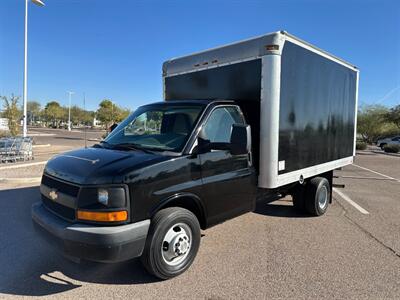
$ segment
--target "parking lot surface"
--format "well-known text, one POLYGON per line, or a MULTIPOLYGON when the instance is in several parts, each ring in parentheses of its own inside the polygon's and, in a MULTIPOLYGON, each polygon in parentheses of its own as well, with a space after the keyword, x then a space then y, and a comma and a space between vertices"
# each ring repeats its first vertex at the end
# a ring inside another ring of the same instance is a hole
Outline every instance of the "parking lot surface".
POLYGON ((204 231, 198 256, 190 269, 179 277, 166 281, 160 281, 146 273, 137 259, 125 263, 107 264, 84 262, 77 264, 71 262, 37 239, 31 223, 30 208, 39 198, 38 184, 0 184, 0 298, 19 298, 23 296, 45 296, 57 298, 172 298, 201 299, 256 298, 281 298, 304 299, 317 298, 400 299, 400 157, 365 151, 356 156, 355 164, 336 172, 335 184, 344 184, 345 188, 336 188, 333 202, 326 215, 317 218, 299 214, 293 210, 290 197, 270 203, 260 201, 255 212, 249 213, 204 231))

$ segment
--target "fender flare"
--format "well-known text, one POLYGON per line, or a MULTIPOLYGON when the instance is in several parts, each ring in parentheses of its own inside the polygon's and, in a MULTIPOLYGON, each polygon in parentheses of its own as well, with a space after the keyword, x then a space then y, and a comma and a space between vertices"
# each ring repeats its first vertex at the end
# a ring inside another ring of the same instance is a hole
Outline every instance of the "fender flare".
POLYGON ((152 217, 160 210, 168 206, 175 201, 185 198, 191 199, 192 203, 194 203, 199 213, 201 215, 196 217, 200 218, 199 222, 202 228, 207 226, 206 211, 203 203, 200 198, 196 195, 192 193, 184 192, 180 193, 177 193, 168 197, 164 199, 159 203, 155 206, 152 209, 150 213, 150 217, 152 217))

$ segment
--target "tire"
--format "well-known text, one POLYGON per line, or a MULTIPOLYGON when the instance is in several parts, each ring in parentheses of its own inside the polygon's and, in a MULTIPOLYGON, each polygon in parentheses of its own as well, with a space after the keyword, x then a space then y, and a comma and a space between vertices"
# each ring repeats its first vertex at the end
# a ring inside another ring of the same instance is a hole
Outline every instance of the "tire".
POLYGON ((293 206, 295 210, 301 213, 305 213, 306 212, 305 205, 305 188, 304 186, 299 184, 294 190, 292 194, 292 196, 293 206))
POLYGON ((310 214, 314 216, 320 216, 324 214, 327 210, 329 203, 330 195, 331 191, 330 187, 329 182, 326 178, 322 177, 313 177, 308 183, 306 187, 306 196, 305 205, 306 211, 310 214))
POLYGON ((177 207, 172 207, 158 211, 152 219, 144 250, 141 259, 142 263, 148 272, 161 279, 168 279, 180 275, 188 269, 194 260, 199 248, 201 235, 199 222, 194 214, 188 210, 177 207))
POLYGON ((384 150, 384 148, 387 144, 388 143, 384 143, 380 144, 381 151, 382 150, 384 150))

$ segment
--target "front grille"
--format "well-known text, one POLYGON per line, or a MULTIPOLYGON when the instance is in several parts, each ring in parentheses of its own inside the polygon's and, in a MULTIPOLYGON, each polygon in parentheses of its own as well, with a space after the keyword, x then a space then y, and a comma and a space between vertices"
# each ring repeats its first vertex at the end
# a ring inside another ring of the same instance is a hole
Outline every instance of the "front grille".
POLYGON ((74 209, 60 204, 50 199, 43 195, 42 196, 42 201, 45 206, 46 207, 53 212, 63 218, 73 221, 75 218, 75 211, 74 209))
MULTIPOLYGON (((79 186, 62 181, 44 174, 41 181, 42 186, 47 186, 51 190, 53 190, 58 193, 58 197, 54 200, 50 199, 46 191, 45 194, 42 194, 42 200, 44 206, 56 214, 63 218, 71 221, 75 220, 75 210, 74 206, 77 204, 65 206, 61 203, 65 204, 65 196, 64 198, 64 202, 62 200, 62 194, 70 196, 76 199, 78 195, 80 187, 79 186)), ((41 188, 42 193, 43 192, 41 188)))
POLYGON ((79 186, 78 186, 55 179, 44 174, 42 178, 42 182, 40 182, 50 188, 55 189, 58 191, 71 196, 73 197, 77 197, 79 192, 79 186))

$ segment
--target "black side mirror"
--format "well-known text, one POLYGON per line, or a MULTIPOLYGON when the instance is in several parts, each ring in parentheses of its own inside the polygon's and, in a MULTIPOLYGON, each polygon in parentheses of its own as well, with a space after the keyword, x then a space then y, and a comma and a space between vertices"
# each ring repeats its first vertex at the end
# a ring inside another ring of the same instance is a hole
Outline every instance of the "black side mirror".
POLYGON ((232 127, 230 142, 230 151, 232 155, 236 155, 245 154, 249 153, 251 149, 251 129, 249 125, 237 124, 233 124, 232 127))
POLYGON ((200 136, 197 139, 197 145, 194 150, 193 153, 194 154, 201 154, 206 153, 211 151, 211 144, 209 140, 205 139, 200 136))

